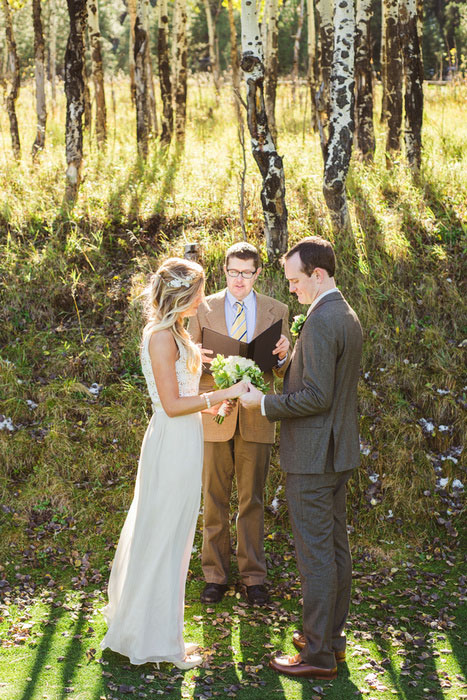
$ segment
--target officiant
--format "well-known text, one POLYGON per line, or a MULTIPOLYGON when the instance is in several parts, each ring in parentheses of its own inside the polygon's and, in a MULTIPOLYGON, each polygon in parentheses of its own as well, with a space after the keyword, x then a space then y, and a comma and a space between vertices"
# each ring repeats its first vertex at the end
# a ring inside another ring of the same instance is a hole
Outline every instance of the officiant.
MULTIPOLYGON (((257 410, 245 410, 236 402, 234 409, 221 425, 212 420, 212 416, 203 416, 204 440, 203 489, 204 508, 202 562, 205 585, 201 595, 201 602, 209 604, 220 602, 228 588, 231 553, 230 528, 230 499, 234 475, 236 479, 238 497, 237 534, 237 560, 239 573, 247 599, 251 604, 266 605, 270 598, 264 582, 267 574, 264 547, 264 489, 269 467, 271 448, 275 438, 274 426, 257 410)), ((226 252, 224 268, 227 288, 207 297, 198 308, 197 315, 191 318, 188 329, 195 343, 201 343, 203 327, 249 343, 279 320, 282 325, 282 332, 272 352, 277 359, 274 369, 263 374, 273 392, 273 371, 278 377, 284 374, 290 359, 290 345, 288 307, 279 301, 255 291, 254 286, 261 272, 261 262, 258 250, 249 243, 241 242, 233 245, 226 252)), ((212 391, 213 378, 207 373, 202 374, 199 391, 212 391)))

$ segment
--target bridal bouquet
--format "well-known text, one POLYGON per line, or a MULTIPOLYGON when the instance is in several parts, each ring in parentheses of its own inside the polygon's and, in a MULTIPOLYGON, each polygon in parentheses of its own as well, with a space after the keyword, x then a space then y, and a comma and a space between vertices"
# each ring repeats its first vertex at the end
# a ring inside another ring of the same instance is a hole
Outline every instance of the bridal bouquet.
MULTIPOLYGON (((230 356, 226 358, 222 355, 218 354, 211 364, 211 368, 212 374, 216 388, 221 389, 227 388, 235 384, 242 379, 247 379, 256 387, 264 393, 268 392, 269 386, 265 383, 262 372, 253 360, 238 356, 230 356)), ((217 423, 221 424, 225 418, 224 403, 214 418, 217 423)))

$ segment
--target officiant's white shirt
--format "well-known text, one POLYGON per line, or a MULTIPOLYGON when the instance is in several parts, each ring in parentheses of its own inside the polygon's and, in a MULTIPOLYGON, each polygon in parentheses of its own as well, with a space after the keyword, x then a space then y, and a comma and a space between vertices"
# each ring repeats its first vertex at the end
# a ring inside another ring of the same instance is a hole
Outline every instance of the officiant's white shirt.
MULTIPOLYGON (((249 343, 252 339, 256 325, 256 312, 257 306, 256 295, 253 289, 249 294, 244 298, 242 302, 245 308, 247 335, 247 342, 249 343)), ((230 336, 231 334, 231 328, 238 312, 235 305, 238 301, 227 288, 225 299, 225 315, 226 325, 230 336)))
MULTIPOLYGON (((331 293, 338 291, 337 287, 333 288, 328 290, 324 292, 317 297, 315 299, 309 307, 307 311, 307 317, 322 298, 331 293)), ((263 396, 261 400, 261 412, 263 416, 266 416, 264 405, 265 396, 263 396)))

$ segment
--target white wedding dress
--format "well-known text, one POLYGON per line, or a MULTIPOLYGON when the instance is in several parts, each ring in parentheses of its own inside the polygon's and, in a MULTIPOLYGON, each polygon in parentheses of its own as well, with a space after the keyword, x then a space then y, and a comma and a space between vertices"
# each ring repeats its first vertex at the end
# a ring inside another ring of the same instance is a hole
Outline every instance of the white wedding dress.
MULTIPOLYGON (((168 417, 161 405, 155 383, 148 349, 150 334, 143 336, 141 362, 154 412, 143 440, 135 487, 134 497, 121 533, 110 576, 108 591, 109 601, 103 612, 109 629, 100 645, 102 649, 109 648, 129 658, 132 664, 166 661, 175 662, 185 658, 183 630, 185 585, 200 503, 202 463, 203 459, 203 432, 200 412, 178 417, 168 417)), ((200 372, 194 375, 187 369, 187 350, 180 343, 176 371, 180 397, 198 394, 200 372)))

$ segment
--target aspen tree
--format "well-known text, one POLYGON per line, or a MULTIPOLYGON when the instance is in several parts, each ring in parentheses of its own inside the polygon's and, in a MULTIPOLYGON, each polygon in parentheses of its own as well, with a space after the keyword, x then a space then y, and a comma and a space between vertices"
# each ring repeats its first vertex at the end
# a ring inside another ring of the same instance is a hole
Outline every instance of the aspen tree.
POLYGON ((21 156, 21 152, 19 132, 16 111, 16 102, 19 95, 20 87, 20 68, 15 39, 12 19, 10 7, 8 0, 2 0, 5 24, 5 30, 8 55, 8 64, 11 77, 11 85, 6 100, 6 106, 10 124, 10 132, 13 152, 16 159, 19 160, 21 156))
POLYGON ((106 108, 104 84, 104 75, 102 58, 101 37, 99 22, 99 11, 98 0, 87 0, 88 24, 88 28, 91 58, 92 71, 92 75, 94 86, 96 109, 96 136, 98 145, 101 147, 105 144, 106 138, 106 108))
POLYGON ((45 90, 45 46, 41 16, 41 0, 33 0, 32 4, 33 16, 35 67, 36 105, 37 125, 36 136, 32 148, 32 158, 34 160, 39 152, 43 149, 45 144, 46 124, 47 116, 45 90))

